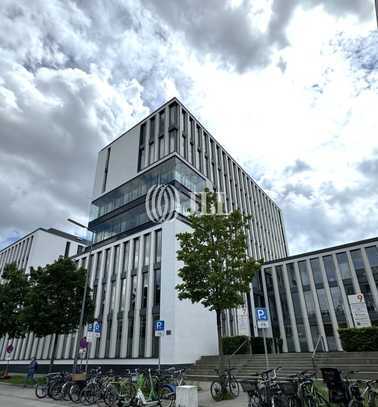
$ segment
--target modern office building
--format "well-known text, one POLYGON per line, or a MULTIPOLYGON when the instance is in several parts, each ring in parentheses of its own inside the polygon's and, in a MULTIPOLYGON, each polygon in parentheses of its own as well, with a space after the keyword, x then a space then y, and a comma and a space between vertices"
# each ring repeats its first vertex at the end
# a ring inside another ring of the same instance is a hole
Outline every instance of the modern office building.
MULTIPOLYGON (((201 354, 217 354, 216 318, 214 314, 198 304, 178 300, 175 287, 178 282, 177 270, 181 267, 175 256, 178 246, 176 234, 191 229, 185 216, 187 208, 198 206, 198 194, 206 188, 224 193, 223 198, 227 209, 239 209, 253 216, 248 241, 248 254, 258 259, 271 260, 287 256, 287 247, 281 211, 271 199, 184 106, 175 97, 101 150, 98 156, 89 226, 94 233, 94 246, 75 258, 78 264, 88 267, 96 305, 95 315, 102 324, 101 337, 93 341, 90 353, 90 363, 115 365, 130 364, 157 364, 159 352, 162 364, 180 364, 193 363, 201 354), (169 185, 175 196, 174 209, 175 217, 168 221, 158 223, 149 210, 159 201, 164 211, 171 204, 163 197, 162 201, 151 192, 156 185, 169 185), (160 319, 165 320, 165 336, 161 338, 160 348, 153 331, 153 322, 160 319)), ((74 334, 59 337, 57 363, 69 363, 73 357, 74 334)), ((225 335, 237 334, 238 330, 237 312, 231 311, 224 314, 223 327, 225 335)), ((258 294, 249 296, 249 303, 253 308, 255 300, 262 302, 264 296, 258 294)), ((45 348, 39 351, 38 356, 48 357, 50 351, 45 348)))
MULTIPOLYGON (((84 251, 87 241, 62 231, 52 228, 47 229, 39 228, 34 231, 19 239, 8 246, 0 250, 0 278, 7 264, 15 263, 19 268, 29 272, 30 268, 42 267, 55 261, 61 256, 72 256, 77 255, 84 251)), ((14 350, 11 356, 14 359, 28 359, 33 355, 42 356, 42 338, 39 342, 35 341, 35 350, 32 346, 32 333, 24 339, 15 339, 13 342, 14 346, 14 350)), ((0 338, 0 361, 5 359, 5 349, 8 342, 8 338, 0 338)))
MULTIPOLYGON (((378 325, 378 238, 372 238, 343 245, 283 258, 265 263, 260 273, 254 280, 254 292, 263 294, 263 301, 261 305, 268 308, 271 321, 269 336, 280 337, 283 341, 283 350, 291 352, 312 352, 320 337, 324 338, 324 345, 320 345, 319 350, 330 351, 341 351, 342 347, 338 334, 338 328, 355 327, 350 305, 350 295, 363 293, 371 325, 378 325)), ((260 330, 254 334, 261 335, 260 330)))

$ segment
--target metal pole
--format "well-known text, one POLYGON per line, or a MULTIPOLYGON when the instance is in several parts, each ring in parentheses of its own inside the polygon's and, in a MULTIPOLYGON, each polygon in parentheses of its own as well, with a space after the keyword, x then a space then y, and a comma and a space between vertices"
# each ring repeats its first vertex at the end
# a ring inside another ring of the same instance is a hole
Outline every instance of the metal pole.
POLYGON ((266 336, 265 331, 266 328, 262 328, 263 332, 264 351, 265 355, 266 368, 268 369, 269 367, 269 362, 267 350, 266 336))
MULTIPOLYGON (((78 330, 78 334, 76 338, 75 350, 73 368, 73 373, 75 373, 77 367, 78 355, 80 347, 80 340, 83 335, 84 326, 83 325, 85 309, 85 305, 87 293, 87 290, 89 282, 89 266, 94 267, 90 260, 93 247, 94 239, 94 234, 92 231, 92 235, 90 249, 88 255, 88 265, 86 271, 86 278, 82 302, 80 317, 78 330)), ((86 228, 88 231, 90 229, 86 228)))
POLYGON ((161 336, 159 336, 158 345, 158 369, 160 373, 160 359, 161 343, 161 336))

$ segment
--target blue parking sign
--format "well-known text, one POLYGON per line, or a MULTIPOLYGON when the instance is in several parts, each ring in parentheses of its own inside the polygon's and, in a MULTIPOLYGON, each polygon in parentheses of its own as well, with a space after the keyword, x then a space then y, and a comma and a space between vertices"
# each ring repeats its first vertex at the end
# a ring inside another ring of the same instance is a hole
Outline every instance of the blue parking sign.
POLYGON ((165 327, 165 321, 163 320, 158 320, 154 322, 154 330, 157 331, 164 331, 165 327))
POLYGON ((267 321, 268 319, 268 312, 266 308, 256 308, 256 316, 258 321, 267 321))

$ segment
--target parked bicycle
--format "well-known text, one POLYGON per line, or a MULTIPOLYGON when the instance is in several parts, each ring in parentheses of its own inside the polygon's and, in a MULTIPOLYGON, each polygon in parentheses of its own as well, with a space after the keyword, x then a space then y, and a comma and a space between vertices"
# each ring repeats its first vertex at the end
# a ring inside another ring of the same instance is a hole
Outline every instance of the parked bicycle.
POLYGON ((212 397, 215 401, 219 401, 223 399, 224 394, 227 392, 234 398, 238 398, 240 390, 239 384, 232 372, 236 368, 226 368, 221 376, 219 376, 219 369, 214 369, 219 377, 212 382, 210 388, 210 392, 212 397))

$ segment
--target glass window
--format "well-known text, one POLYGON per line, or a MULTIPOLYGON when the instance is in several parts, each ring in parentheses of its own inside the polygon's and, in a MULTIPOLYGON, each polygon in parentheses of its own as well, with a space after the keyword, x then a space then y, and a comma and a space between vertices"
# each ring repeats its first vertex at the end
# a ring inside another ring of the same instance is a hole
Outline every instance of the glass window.
POLYGON ((159 137, 159 159, 163 158, 165 154, 165 143, 164 136, 160 136, 162 137, 159 137))
POLYGON ((366 252, 368 259, 374 278, 377 283, 378 281, 378 250, 377 246, 372 246, 367 248, 366 247, 366 252))
POLYGON ((95 279, 98 280, 99 278, 101 264, 101 260, 102 252, 98 252, 97 254, 96 269, 95 279))
POLYGON ((159 135, 164 135, 165 131, 165 112, 164 110, 159 113, 159 135))
POLYGON ((132 352, 133 336, 134 326, 134 322, 133 318, 129 318, 128 331, 127 350, 127 357, 130 358, 132 357, 132 352))
POLYGON ((145 346, 146 326, 146 318, 145 316, 141 316, 140 319, 140 323, 139 342, 139 357, 143 358, 145 354, 145 346))
POLYGON ((144 266, 148 266, 150 263, 150 234, 144 236, 144 266))
POLYGON ((331 281, 335 281, 337 280, 336 276, 336 272, 335 267, 332 256, 330 255, 326 256, 323 256, 324 265, 328 281, 331 282, 331 281))
POLYGON ((145 165, 145 148, 141 148, 139 151, 139 170, 143 169, 145 165))
POLYGON ((283 270, 282 266, 275 267, 280 298, 284 323, 285 327, 285 331, 287 340, 288 350, 290 352, 294 352, 295 348, 291 326, 290 315, 288 305, 287 298, 284 281, 283 276, 283 270))
POLYGON ((176 149, 176 145, 177 131, 175 130, 171 130, 169 133, 169 153, 171 153, 175 151, 176 149))
POLYGON ((159 269, 155 269, 154 284, 155 284, 154 297, 154 304, 156 305, 160 305, 160 293, 161 275, 161 270, 159 269))
POLYGON ((137 292, 137 276, 136 274, 132 276, 131 281, 131 293, 130 310, 132 311, 135 309, 137 292))
POLYGON ((110 260, 110 249, 107 249, 105 252, 105 262, 103 274, 103 278, 102 279, 103 283, 105 283, 107 278, 108 270, 109 272, 110 260))
POLYGON ((146 123, 144 123, 141 125, 140 132, 140 146, 143 146, 145 144, 146 132, 146 123))
POLYGON ((293 263, 289 263, 288 265, 287 263, 287 273, 289 281, 290 288, 296 288, 297 286, 297 284, 295 272, 294 265, 293 263))
POLYGON ((139 238, 135 238, 137 239, 134 239, 134 243, 133 258, 133 269, 137 269, 139 265, 139 238))
POLYGON ((119 311, 122 312, 125 310, 126 294, 126 278, 122 278, 121 281, 120 294, 119 311))
MULTIPOLYGON (((361 250, 357 249, 350 252, 357 277, 361 291, 364 295, 367 308, 370 314, 375 311, 375 304, 367 278, 364 263, 362 257, 361 250)), ((371 317, 375 317, 372 314, 371 317)))
POLYGON ((119 245, 118 245, 114 247, 114 251, 113 266, 113 275, 115 276, 117 273, 118 268, 119 254, 119 245))
POLYGON ((117 322, 117 330, 116 347, 115 356, 116 358, 120 358, 120 354, 122 337, 123 322, 120 318, 117 322))
POLYGON ((342 279, 349 279, 351 278, 351 274, 349 265, 348 258, 346 252, 341 252, 343 253, 339 253, 336 255, 339 268, 342 279))
POLYGON ((123 245, 123 261, 122 272, 126 274, 127 274, 128 266, 129 262, 130 248, 130 242, 125 242, 123 245))
POLYGON ((299 271, 300 275, 303 286, 308 286, 310 285, 309 278, 308 274, 306 261, 301 261, 298 263, 299 271))
POLYGON ((344 324, 346 328, 346 319, 344 310, 344 306, 340 289, 338 286, 333 286, 335 287, 330 287, 331 295, 337 320, 340 327, 345 327, 343 326, 344 324))
POLYGON ((174 126, 177 125, 177 105, 178 104, 174 103, 169 106, 169 122, 170 126, 174 126))
POLYGON ((161 234, 162 232, 161 230, 157 230, 155 233, 155 263, 161 263, 161 248, 162 238, 161 234))
POLYGON ((323 280, 321 271, 320 267, 319 258, 312 258, 314 259, 310 259, 311 270, 312 270, 314 281, 316 285, 323 285, 323 280))
POLYGON ((143 283, 142 294, 142 308, 146 308, 147 306, 148 298, 148 294, 149 274, 148 272, 144 272, 143 275, 143 280, 142 285, 143 283))
POLYGON ((151 164, 156 160, 154 159, 155 153, 155 145, 154 143, 150 143, 149 146, 149 164, 151 164))

